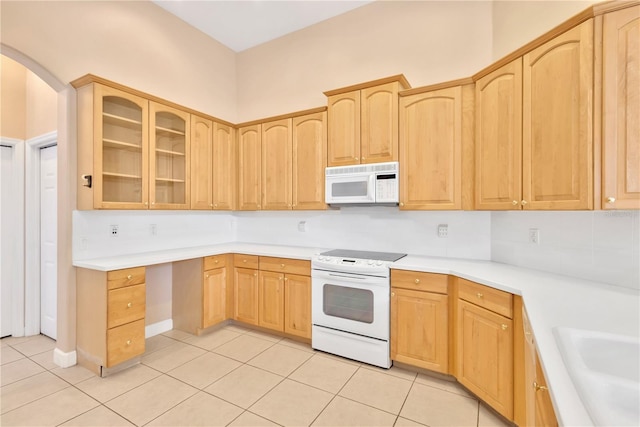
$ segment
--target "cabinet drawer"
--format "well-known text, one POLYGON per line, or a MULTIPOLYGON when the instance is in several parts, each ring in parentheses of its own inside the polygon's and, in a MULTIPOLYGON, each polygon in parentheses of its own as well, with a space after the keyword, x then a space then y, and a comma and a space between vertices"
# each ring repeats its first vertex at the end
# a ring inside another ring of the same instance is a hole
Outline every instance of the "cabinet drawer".
POLYGON ((224 255, 217 255, 213 256, 210 256, 204 257, 204 271, 206 271, 217 268, 224 267, 226 266, 226 256, 224 255))
POLYGON ((266 257, 261 256, 259 259, 259 269, 266 271, 280 272, 307 276, 311 276, 310 265, 310 261, 284 258, 266 257))
POLYGON ((132 286, 108 291, 108 304, 107 327, 110 328, 116 327, 145 317, 145 305, 146 301, 145 288, 145 284, 132 286))
POLYGON ((240 254, 234 254, 234 266, 236 267, 254 269, 259 269, 259 256, 240 254))
POLYGON ((448 290, 448 275, 401 270, 397 270, 391 269, 391 286, 399 288, 414 290, 427 291, 437 293, 447 294, 448 290))
POLYGON ((107 331, 107 362, 106 366, 110 367, 144 353, 145 347, 145 328, 144 319, 143 319, 114 328, 107 331))
POLYGON ((137 267, 128 269, 116 270, 107 272, 108 290, 115 289, 123 287, 145 283, 145 267, 137 267))
POLYGON ((459 298, 509 318, 512 319, 512 301, 513 297, 511 293, 505 292, 482 285, 463 279, 458 279, 458 294, 459 298))

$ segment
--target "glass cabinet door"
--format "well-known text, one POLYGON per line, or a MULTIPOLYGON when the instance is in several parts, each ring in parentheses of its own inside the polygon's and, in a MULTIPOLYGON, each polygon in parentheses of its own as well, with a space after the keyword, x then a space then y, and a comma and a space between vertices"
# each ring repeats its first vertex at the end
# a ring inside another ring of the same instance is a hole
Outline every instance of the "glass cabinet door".
POLYGON ((189 209, 189 155, 190 114, 182 111, 156 103, 150 101, 150 127, 151 131, 150 144, 150 209, 189 209))
POLYGON ((96 85, 94 98, 96 115, 95 160, 95 179, 94 207, 103 208, 136 209, 145 208, 148 200, 148 161, 148 100, 100 85, 96 85))

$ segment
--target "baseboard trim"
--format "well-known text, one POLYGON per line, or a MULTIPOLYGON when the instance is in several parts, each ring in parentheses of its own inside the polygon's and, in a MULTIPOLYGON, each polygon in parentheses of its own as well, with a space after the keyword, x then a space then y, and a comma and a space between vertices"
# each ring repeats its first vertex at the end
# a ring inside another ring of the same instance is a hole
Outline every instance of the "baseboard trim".
POLYGON ((145 338, 149 338, 163 333, 169 331, 173 329, 173 319, 168 319, 163 321, 152 324, 145 326, 145 338))
POLYGON ((64 352, 56 347, 53 353, 53 362, 57 365, 63 368, 70 367, 76 365, 77 361, 77 356, 76 351, 68 352, 64 352))

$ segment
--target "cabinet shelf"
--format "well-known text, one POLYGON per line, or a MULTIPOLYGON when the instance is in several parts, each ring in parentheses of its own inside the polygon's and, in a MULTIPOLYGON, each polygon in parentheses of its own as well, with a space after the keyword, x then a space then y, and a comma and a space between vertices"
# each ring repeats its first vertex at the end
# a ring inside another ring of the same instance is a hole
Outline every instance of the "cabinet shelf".
POLYGON ((185 136, 185 132, 183 131, 176 130, 159 126, 156 126, 155 129, 159 132, 168 133, 176 135, 185 136))
POLYGON ((142 177, 138 175, 127 174, 108 172, 103 172, 102 176, 107 177, 117 178, 134 179, 142 179, 142 177))
POLYGON ((142 126, 142 122, 140 121, 108 113, 104 112, 103 111, 103 116, 105 120, 106 121, 110 121, 113 123, 119 123, 123 124, 134 125, 138 127, 142 126))
POLYGON ((185 156, 185 153, 183 152, 179 152, 170 150, 160 149, 155 149, 156 153, 171 156, 185 156))
POLYGON ((185 183, 185 181, 184 179, 180 179, 168 178, 157 177, 156 180, 156 182, 163 183, 185 183))
POLYGON ((118 149, 122 149, 130 151, 141 151, 142 147, 140 145, 127 142, 110 139, 104 138, 103 141, 103 146, 105 147, 118 149))

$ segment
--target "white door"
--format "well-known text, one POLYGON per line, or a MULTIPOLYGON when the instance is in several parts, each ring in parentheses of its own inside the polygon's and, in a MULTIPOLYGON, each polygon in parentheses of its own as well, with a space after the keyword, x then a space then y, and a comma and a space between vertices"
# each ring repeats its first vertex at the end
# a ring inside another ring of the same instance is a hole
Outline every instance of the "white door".
POLYGON ((40 149, 40 212, 41 234, 40 238, 41 246, 41 276, 40 280, 41 288, 41 333, 55 339, 57 338, 57 146, 40 149))
POLYGON ((10 217, 9 207, 11 206, 9 202, 11 180, 12 174, 12 167, 13 147, 0 146, 1 161, 0 164, 0 265, 0 312, 0 337, 4 337, 12 334, 12 290, 11 269, 8 268, 11 262, 11 239, 8 238, 7 227, 9 223, 10 217))

